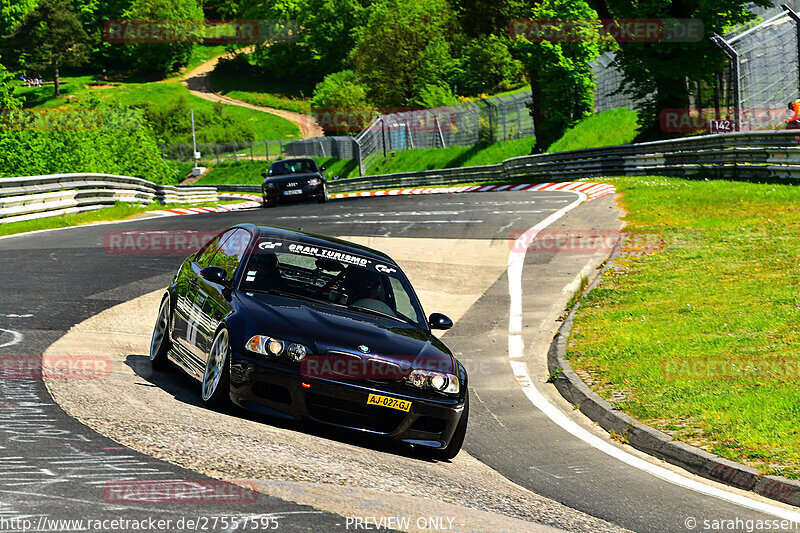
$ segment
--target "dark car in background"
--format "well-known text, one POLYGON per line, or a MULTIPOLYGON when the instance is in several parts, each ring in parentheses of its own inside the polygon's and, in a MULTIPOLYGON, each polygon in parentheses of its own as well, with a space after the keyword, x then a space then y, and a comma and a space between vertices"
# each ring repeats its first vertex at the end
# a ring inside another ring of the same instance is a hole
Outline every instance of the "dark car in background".
POLYGON ((426 451, 439 459, 451 459, 461 450, 469 413, 466 369, 430 330, 451 328, 451 320, 438 312, 425 317, 416 294, 398 264, 381 252, 337 239, 291 230, 245 224, 224 231, 184 262, 162 300, 151 343, 150 360, 155 368, 170 360, 199 381, 202 400, 212 406, 231 400, 240 407, 284 419, 309 420, 335 427, 384 436, 426 451))
POLYGON ((314 160, 310 158, 295 158, 275 161, 270 165, 268 172, 262 173, 263 180, 262 189, 263 207, 273 207, 280 203, 313 200, 323 203, 328 201, 327 186, 325 178, 322 173, 325 167, 319 168, 314 160))

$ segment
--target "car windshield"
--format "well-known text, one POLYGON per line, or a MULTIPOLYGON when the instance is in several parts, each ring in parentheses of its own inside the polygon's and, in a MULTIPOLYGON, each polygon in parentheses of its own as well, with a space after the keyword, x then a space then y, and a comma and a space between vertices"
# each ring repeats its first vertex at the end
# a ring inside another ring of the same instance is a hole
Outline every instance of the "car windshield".
POLYGON ((397 266, 341 250, 296 242, 261 239, 248 261, 240 288, 244 291, 267 292, 343 306, 374 315, 378 315, 409 323, 417 327, 424 328, 424 315, 407 279, 397 266))
POLYGON ((306 173, 318 171, 315 162, 310 159, 303 159, 301 160, 290 160, 274 162, 269 169, 269 175, 274 176, 288 174, 306 173))

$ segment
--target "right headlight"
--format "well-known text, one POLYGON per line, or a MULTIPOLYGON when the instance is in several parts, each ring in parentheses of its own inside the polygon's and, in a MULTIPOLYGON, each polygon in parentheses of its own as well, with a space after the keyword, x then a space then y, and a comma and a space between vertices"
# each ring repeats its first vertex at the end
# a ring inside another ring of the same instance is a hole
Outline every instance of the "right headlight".
POLYGON ((311 351, 302 344, 292 343, 271 337, 262 335, 254 335, 245 343, 245 348, 249 351, 263 355, 277 357, 284 355, 295 361, 302 361, 311 351))
POLYGON ((427 389, 450 394, 458 394, 460 389, 460 385, 458 377, 451 374, 426 370, 413 370, 405 379, 406 383, 414 387, 427 389))

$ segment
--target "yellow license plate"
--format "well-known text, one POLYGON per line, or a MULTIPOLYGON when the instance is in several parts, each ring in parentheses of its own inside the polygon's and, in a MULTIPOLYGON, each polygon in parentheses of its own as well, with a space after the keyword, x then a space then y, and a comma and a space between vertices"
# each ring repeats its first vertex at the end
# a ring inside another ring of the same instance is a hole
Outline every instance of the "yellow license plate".
POLYGON ((411 406, 411 402, 385 396, 370 394, 367 403, 369 405, 376 405, 390 408, 406 412, 408 412, 411 406))

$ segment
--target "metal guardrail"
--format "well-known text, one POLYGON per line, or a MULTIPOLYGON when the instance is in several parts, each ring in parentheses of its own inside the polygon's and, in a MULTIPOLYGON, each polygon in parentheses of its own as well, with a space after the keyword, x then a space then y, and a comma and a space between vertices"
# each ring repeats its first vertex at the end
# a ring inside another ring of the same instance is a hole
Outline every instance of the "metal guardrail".
POLYGON ((23 221, 98 209, 113 206, 117 201, 133 203, 204 203, 218 200, 216 187, 180 187, 165 185, 158 185, 143 179, 116 175, 89 173, 79 173, 26 177, 0 178, 0 223, 23 221))
POLYGON ((505 160, 502 164, 360 177, 329 182, 329 192, 336 193, 380 189, 475 183, 490 181, 564 181, 582 178, 653 175, 684 176, 703 175, 708 177, 734 179, 800 178, 800 132, 774 131, 708 135, 671 140, 525 156, 505 160))

